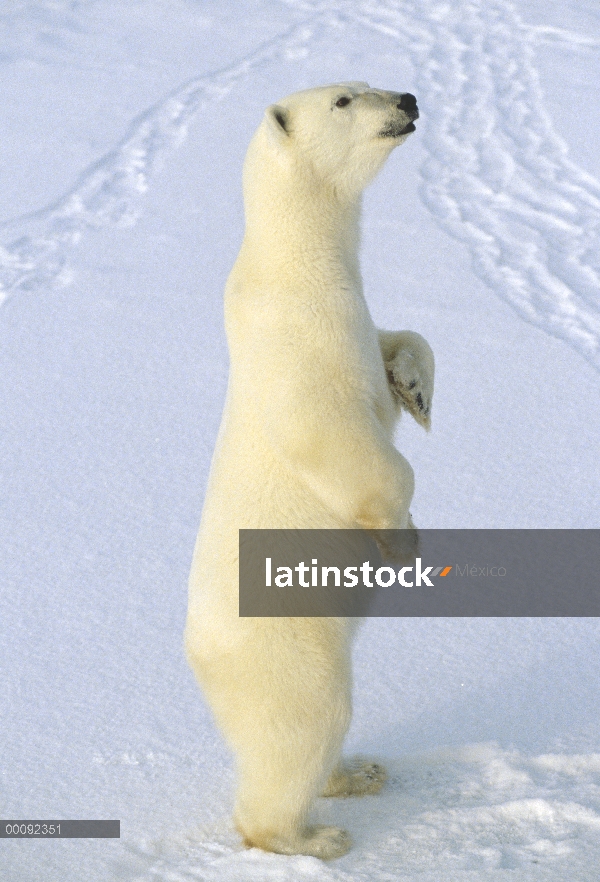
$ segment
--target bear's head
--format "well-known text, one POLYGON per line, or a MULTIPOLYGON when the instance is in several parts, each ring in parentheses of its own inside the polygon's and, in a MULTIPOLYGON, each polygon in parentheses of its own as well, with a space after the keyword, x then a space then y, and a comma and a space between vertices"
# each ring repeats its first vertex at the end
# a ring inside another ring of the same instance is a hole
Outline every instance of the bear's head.
POLYGON ((279 168, 289 173, 297 183, 301 177, 311 184, 321 184, 333 189, 338 195, 351 199, 357 197, 378 172, 392 149, 405 141, 409 134, 415 130, 414 121, 419 115, 415 97, 409 93, 401 93, 372 89, 365 83, 351 82, 316 88, 296 93, 268 108, 255 138, 279 168))

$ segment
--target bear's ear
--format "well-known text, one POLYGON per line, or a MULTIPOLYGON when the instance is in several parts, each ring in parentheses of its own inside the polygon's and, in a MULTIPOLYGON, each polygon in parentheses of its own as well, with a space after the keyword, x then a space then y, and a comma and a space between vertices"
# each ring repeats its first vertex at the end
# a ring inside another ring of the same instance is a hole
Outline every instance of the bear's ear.
POLYGON ((289 126, 290 120, 290 115, 288 110, 278 105, 274 104, 267 108, 265 115, 265 119, 267 123, 269 132, 274 139, 280 143, 290 137, 290 130, 289 126))

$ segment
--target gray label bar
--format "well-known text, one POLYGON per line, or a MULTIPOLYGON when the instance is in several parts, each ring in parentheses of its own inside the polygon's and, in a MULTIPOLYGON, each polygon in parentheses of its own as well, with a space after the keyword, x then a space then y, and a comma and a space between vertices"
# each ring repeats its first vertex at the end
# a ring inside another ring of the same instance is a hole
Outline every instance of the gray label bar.
POLYGON ((367 532, 360 530, 239 530, 239 616, 261 616, 506 617, 600 617, 600 529, 580 530, 415 530, 367 532))
POLYGON ((0 838, 31 838, 38 839, 61 838, 120 838, 120 820, 0 820, 0 838))

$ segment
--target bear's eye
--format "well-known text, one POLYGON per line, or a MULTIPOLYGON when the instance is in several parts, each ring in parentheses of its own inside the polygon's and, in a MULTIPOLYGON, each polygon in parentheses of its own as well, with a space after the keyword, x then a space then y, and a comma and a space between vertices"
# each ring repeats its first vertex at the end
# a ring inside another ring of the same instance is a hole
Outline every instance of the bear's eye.
POLYGON ((351 98, 347 97, 348 96, 344 96, 339 98, 336 102, 336 106, 341 108, 346 106, 351 102, 351 98))

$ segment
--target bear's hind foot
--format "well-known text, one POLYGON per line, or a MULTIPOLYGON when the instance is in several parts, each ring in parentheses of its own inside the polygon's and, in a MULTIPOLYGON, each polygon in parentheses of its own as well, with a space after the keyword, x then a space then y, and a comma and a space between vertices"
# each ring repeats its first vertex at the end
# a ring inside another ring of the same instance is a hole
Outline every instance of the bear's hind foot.
POLYGON ((359 758, 343 762, 332 774, 329 779, 322 795, 326 797, 341 797, 358 796, 379 793, 387 777, 385 768, 379 764, 359 758))
POLYGON ((291 838, 275 835, 267 835, 256 834, 251 837, 244 836, 244 844, 248 847, 257 847, 265 851, 288 855, 305 855, 312 856, 325 860, 331 860, 342 856, 348 852, 351 847, 351 840, 347 832, 341 828, 319 825, 306 828, 304 835, 291 838))

